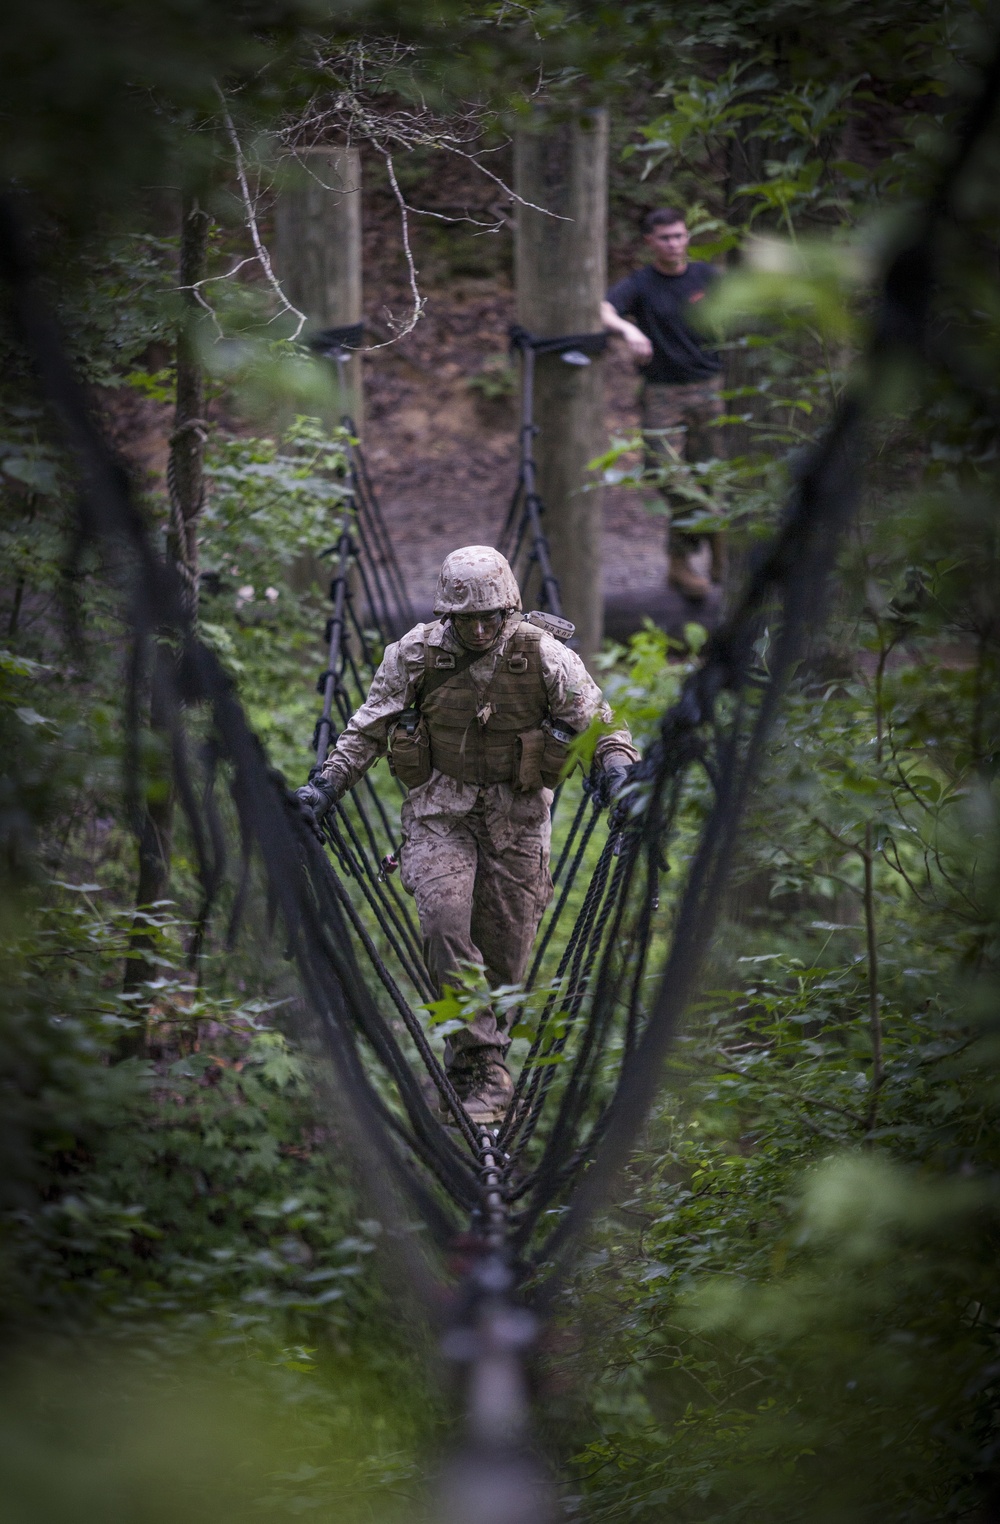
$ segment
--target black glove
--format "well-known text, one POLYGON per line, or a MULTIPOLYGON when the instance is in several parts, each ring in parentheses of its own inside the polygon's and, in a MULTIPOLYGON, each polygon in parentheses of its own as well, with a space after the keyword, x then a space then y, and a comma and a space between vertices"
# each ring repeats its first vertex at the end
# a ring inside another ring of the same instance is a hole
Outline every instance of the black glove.
POLYGON ((308 822, 317 834, 321 836, 320 823, 339 798, 339 793, 335 790, 316 782, 308 782, 295 791, 295 796, 299 803, 308 822))
POLYGON ((629 779, 633 765, 617 757, 612 757, 602 770, 605 789, 609 803, 613 802, 618 796, 629 779))
POLYGON ((600 764, 595 781, 600 804, 605 807, 613 804, 630 778, 634 764, 629 761, 620 753, 612 753, 605 762, 600 764))

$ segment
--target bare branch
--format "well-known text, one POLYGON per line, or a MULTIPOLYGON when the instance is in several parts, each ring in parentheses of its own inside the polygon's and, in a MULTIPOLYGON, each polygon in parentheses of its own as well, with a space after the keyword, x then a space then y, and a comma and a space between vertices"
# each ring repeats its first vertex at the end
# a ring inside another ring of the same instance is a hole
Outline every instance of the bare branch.
POLYGON ((247 264, 257 262, 257 256, 249 256, 237 261, 230 270, 219 275, 204 278, 190 285, 181 285, 174 289, 181 293, 189 292, 195 301, 205 312, 211 320, 219 338, 224 338, 224 333, 216 312, 204 295, 202 288, 210 283, 230 279, 247 264))
POLYGON ((292 339, 297 340, 307 321, 307 316, 289 301, 274 273, 268 252, 261 239, 254 205, 250 193, 243 152, 221 87, 215 82, 215 88, 221 102, 223 119, 234 153, 238 179, 248 227, 255 250, 257 259, 269 284, 281 303, 282 308, 298 320, 292 339))
MULTIPOLYGON (((412 302, 408 318, 399 321, 385 312, 392 338, 366 347, 364 352, 390 346, 413 331, 425 310, 410 235, 409 216, 423 216, 450 223, 468 223, 484 232, 499 232, 509 220, 492 205, 488 210, 495 218, 490 222, 473 214, 453 215, 407 203, 395 172, 394 155, 424 147, 451 154, 472 165, 512 203, 559 220, 572 220, 523 198, 482 160, 510 143, 483 145, 486 124, 496 120, 495 114, 476 101, 443 119, 422 101, 405 107, 385 105, 385 96, 393 87, 392 74, 417 55, 413 45, 358 39, 338 53, 329 53, 321 37, 312 42, 315 69, 329 83, 311 97, 302 113, 284 126, 278 137, 288 154, 325 189, 334 192, 311 162, 307 150, 340 141, 347 147, 362 141, 383 159, 400 218, 401 236, 412 302)), ((307 317, 290 302, 276 277, 260 232, 244 154, 221 87, 215 83, 226 131, 232 146, 246 222, 257 260, 282 309, 297 319, 293 340, 300 336, 307 317)), ((243 266, 243 260, 226 275, 210 279, 227 279, 243 266)), ((211 312, 200 290, 194 297, 211 312)))
POLYGON ((217 275, 205 277, 189 286, 181 286, 176 289, 180 291, 186 291, 197 292, 203 287, 211 283, 230 279, 247 264, 256 262, 256 256, 247 256, 239 260, 227 271, 217 275))
POLYGON ((490 179, 517 203, 521 206, 557 220, 574 220, 531 202, 522 197, 500 177, 483 165, 477 155, 467 153, 456 146, 443 143, 441 147, 469 161, 483 174, 490 179))
POLYGON ((391 155, 387 152, 382 152, 392 188, 400 210, 402 240, 404 252, 407 263, 410 288, 413 300, 413 305, 410 317, 405 325, 398 325, 387 312, 388 321, 395 330, 394 339, 368 348, 380 348, 401 338, 413 330, 419 320, 424 308, 424 300, 420 294, 417 277, 417 273, 410 244, 407 206, 397 181, 391 155))
MULTIPOLYGON (((496 114, 475 102, 447 118, 438 117, 429 109, 389 109, 373 99, 385 85, 387 72, 415 54, 414 47, 391 44, 386 52, 361 40, 333 57, 317 47, 314 57, 318 71, 328 76, 332 93, 325 99, 316 93, 309 102, 303 115, 285 128, 281 136, 293 153, 307 141, 312 145, 337 134, 348 143, 359 138, 383 154, 420 147, 437 149, 465 159, 517 204, 559 220, 572 220, 521 197, 505 180, 483 163, 483 156, 507 146, 510 142, 469 151, 470 146, 482 140, 487 123, 497 121, 496 114)), ((422 215, 438 215, 421 208, 422 215)))
MULTIPOLYGON (((279 137, 287 152, 320 184, 325 183, 303 151, 339 142, 348 147, 361 141, 376 151, 384 161, 400 217, 402 242, 412 300, 410 316, 403 323, 386 314, 393 337, 361 352, 389 346, 414 330, 424 310, 410 237, 409 217, 414 214, 452 223, 467 222, 485 232, 499 232, 508 219, 499 214, 491 223, 472 215, 452 216, 427 208, 410 206, 403 195, 394 168, 394 155, 424 147, 450 153, 468 162, 515 204, 559 220, 571 220, 523 198, 482 160, 484 155, 499 151, 504 145, 483 146, 486 124, 497 120, 496 114, 475 101, 446 118, 439 117, 421 100, 411 106, 387 105, 385 97, 394 88, 392 74, 417 56, 416 47, 398 42, 358 38, 336 54, 328 51, 324 38, 314 37, 311 44, 315 70, 328 83, 311 97, 300 116, 286 123, 279 137)), ((259 243, 244 174, 240 180, 255 248, 259 243)), ((239 147, 227 116, 227 127, 240 163, 239 147)), ((275 290, 279 290, 264 259, 260 260, 275 290)))

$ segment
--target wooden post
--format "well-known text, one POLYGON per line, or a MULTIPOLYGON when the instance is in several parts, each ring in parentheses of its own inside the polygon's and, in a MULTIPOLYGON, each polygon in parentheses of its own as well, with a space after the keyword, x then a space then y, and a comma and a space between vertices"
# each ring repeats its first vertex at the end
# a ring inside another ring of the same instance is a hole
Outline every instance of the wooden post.
MULTIPOLYGON (((515 145, 515 190, 522 199, 546 210, 536 211, 519 204, 516 211, 515 264, 518 321, 537 337, 601 331, 599 308, 606 284, 608 125, 606 112, 597 109, 564 121, 548 120, 543 112, 517 134, 515 145)), ((586 367, 568 365, 557 356, 538 355, 535 371, 538 487, 545 509, 545 524, 565 615, 577 625, 578 648, 586 660, 599 648, 603 625, 601 573, 601 491, 585 491, 586 463, 603 449, 603 377, 599 358, 586 367)))
MULTIPOLYGON (((278 195, 275 222, 275 268, 290 301, 310 319, 304 336, 321 330, 359 323, 362 318, 361 244, 361 165, 357 148, 323 147, 298 151, 298 162, 278 195)), ((360 356, 355 356, 345 366, 346 392, 337 413, 350 412, 360 430, 363 425, 363 400, 360 356)))

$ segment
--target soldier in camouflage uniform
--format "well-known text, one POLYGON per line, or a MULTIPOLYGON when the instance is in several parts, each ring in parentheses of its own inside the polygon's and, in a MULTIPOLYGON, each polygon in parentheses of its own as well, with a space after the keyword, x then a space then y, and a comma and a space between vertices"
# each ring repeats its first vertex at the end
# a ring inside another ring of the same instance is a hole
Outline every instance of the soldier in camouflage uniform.
MULTIPOLYGON (((579 657, 546 630, 524 618, 516 579, 504 557, 491 547, 473 546, 452 552, 441 569, 435 602, 436 621, 418 625, 387 649, 364 704, 356 711, 316 779, 297 791, 301 802, 318 819, 388 750, 392 769, 409 790, 402 809, 401 883, 416 899, 426 965, 436 990, 460 982, 464 963, 483 964, 490 986, 522 981, 540 920, 553 891, 549 870, 551 790, 559 779, 572 741, 598 714, 609 724, 612 714, 579 657)), ((504 1115, 513 1083, 503 1058, 510 1042, 494 1009, 485 1002, 477 1016, 446 1043, 445 1064, 472 1120, 486 1124, 504 1115)), ((595 757, 615 792, 638 755, 625 729, 600 738, 595 757)))

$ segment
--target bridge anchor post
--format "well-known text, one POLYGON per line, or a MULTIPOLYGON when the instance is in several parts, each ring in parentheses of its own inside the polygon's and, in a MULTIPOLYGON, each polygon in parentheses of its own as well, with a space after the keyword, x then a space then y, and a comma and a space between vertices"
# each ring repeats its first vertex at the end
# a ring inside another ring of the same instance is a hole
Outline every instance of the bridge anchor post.
MULTIPOLYGON (((515 263, 518 323, 535 336, 591 334, 601 329, 600 306, 606 282, 608 123, 606 111, 595 109, 565 120, 553 120, 543 111, 516 135, 514 186, 523 203, 516 208, 515 263)), ((538 353, 535 374, 535 407, 538 492, 547 512, 545 525, 565 616, 576 625, 579 650, 587 661, 601 645, 603 612, 601 573, 601 491, 587 489, 586 465, 603 447, 603 380, 600 362, 565 364, 559 354, 538 353)))

